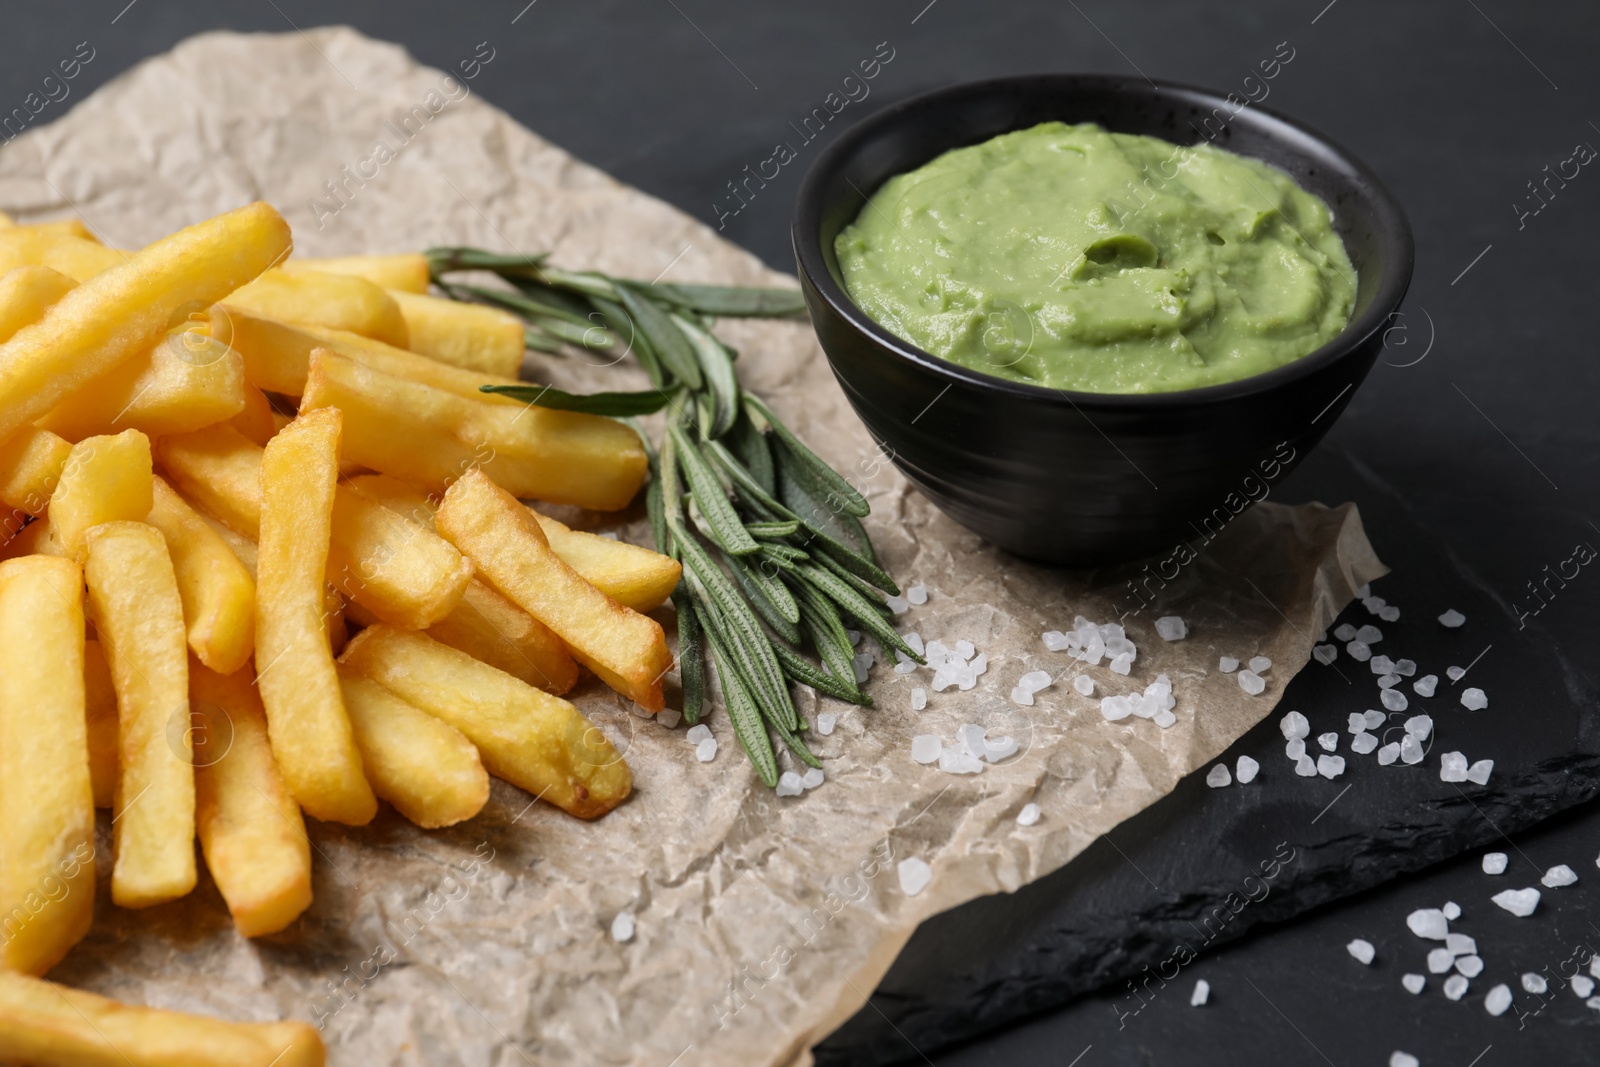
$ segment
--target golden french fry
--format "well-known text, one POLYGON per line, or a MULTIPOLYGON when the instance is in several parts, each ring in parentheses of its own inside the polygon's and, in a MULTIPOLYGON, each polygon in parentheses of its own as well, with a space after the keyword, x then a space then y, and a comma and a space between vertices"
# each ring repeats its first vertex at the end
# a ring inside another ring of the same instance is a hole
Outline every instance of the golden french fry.
POLYGON ((66 557, 65 553, 53 536, 47 517, 40 517, 11 535, 0 549, 0 560, 12 559, 30 555, 40 555, 66 557))
POLYGON ((87 740, 84 670, 83 578, 78 564, 59 558, 33 557, 0 563, 0 785, 0 913, 0 967, 36 975, 46 973, 88 930, 94 914, 94 809, 87 740))
POLYGON ((86 639, 84 651, 86 718, 90 777, 95 808, 109 808, 113 806, 118 775, 119 728, 114 683, 103 648, 97 639, 86 639))
POLYGON ((339 673, 345 703, 374 791, 414 824, 428 829, 453 825, 475 816, 489 799, 489 779, 476 748, 455 727, 403 700, 387 689, 341 663, 339 673))
POLYGON ((515 378, 521 366, 525 348, 524 323, 516 316, 501 309, 409 292, 391 291, 404 317, 408 329, 410 350, 454 366, 486 374, 515 378))
POLYGON ((102 244, 99 238, 82 219, 75 217, 22 224, 17 225, 19 229, 46 234, 63 235, 90 241, 97 244, 102 244))
MULTIPOLYGON (((245 537, 203 512, 196 510, 196 514, 218 535, 243 565, 253 584, 255 580, 258 555, 258 547, 255 541, 245 537)), ((346 605, 340 594, 329 585, 324 588, 323 613, 332 650, 336 655, 343 647, 347 638, 344 616, 346 605)))
POLYGON ((291 259, 282 266, 285 271, 306 270, 362 277, 385 289, 426 294, 431 280, 427 258, 419 253, 400 253, 319 258, 307 257, 291 259))
POLYGON ((385 290, 361 277, 305 270, 289 271, 274 269, 263 273, 253 281, 221 299, 225 310, 232 309, 285 322, 313 324, 346 330, 405 348, 409 339, 405 321, 396 302, 385 290))
POLYGON ((75 281, 60 272, 44 266, 27 265, 17 267, 0 276, 0 343, 8 340, 21 328, 38 320, 49 308, 76 285, 75 281))
POLYGON ((229 420, 231 425, 254 444, 263 447, 279 429, 270 401, 260 389, 245 382, 244 387, 244 405, 240 412, 229 420))
MULTIPOLYGON (((449 613, 459 601, 471 576, 471 564, 427 527, 412 523, 342 486, 337 490, 327 576, 339 590, 388 622, 421 629, 449 613)), ((216 425, 191 434, 160 438, 156 447, 163 468, 180 494, 199 508, 249 538, 258 538, 261 509, 261 451, 230 426, 216 425)))
POLYGON ((242 357, 198 328, 175 332, 153 346, 149 353, 127 360, 62 402, 34 425, 74 441, 131 427, 153 437, 190 431, 236 417, 246 404, 242 357))
POLYGON ((619 603, 636 611, 645 612, 662 604, 677 585, 682 569, 678 561, 644 547, 582 531, 577 531, 554 519, 530 508, 555 554, 587 581, 619 603))
POLYGON ((362 826, 376 814, 376 799, 366 778, 344 706, 322 616, 339 449, 340 414, 326 409, 300 416, 267 444, 261 463, 262 502, 257 579, 256 667, 273 750, 291 792, 304 809, 318 819, 362 826))
POLYGON ((485 384, 523 384, 513 377, 499 377, 464 369, 351 332, 312 325, 292 325, 238 310, 219 307, 212 312, 212 333, 230 338, 230 344, 243 355, 246 379, 260 389, 298 397, 304 392, 312 350, 324 346, 365 365, 467 397, 522 408, 523 403, 497 394, 483 394, 478 387, 485 384))
POLYGON ((86 237, 37 224, 10 227, 0 230, 0 270, 11 270, 21 266, 32 265, 49 267, 81 283, 101 273, 126 264, 136 254, 107 248, 91 237, 86 237))
POLYGON ((197 828, 206 863, 242 936, 255 937, 281 931, 303 913, 312 900, 310 846, 299 807, 284 783, 270 745, 266 717, 248 671, 222 675, 193 660, 190 665, 191 704, 195 718, 196 741, 195 774, 197 828))
POLYGON ((631 790, 631 771, 609 740, 570 703, 528 685, 426 635, 381 624, 368 628, 351 640, 340 663, 388 689, 402 699, 453 726, 478 748, 484 766, 493 774, 582 818, 596 818, 619 804, 631 790))
POLYGON ((161 532, 141 522, 117 521, 94 526, 87 534, 88 558, 84 571, 92 617, 107 656, 117 694, 120 768, 115 800, 112 897, 119 906, 139 909, 187 895, 197 881, 194 853, 194 782, 189 722, 187 654, 181 602, 171 561, 161 532))
POLYGON ((623 606, 602 593, 554 554, 537 520, 514 497, 476 469, 460 477, 447 492, 434 520, 439 532, 473 561, 486 581, 561 637, 578 661, 592 670, 610 686, 654 713, 664 708, 662 679, 673 663, 661 626, 656 621, 623 606))
POLYGON ((466 398, 368 367, 324 347, 314 351, 301 410, 336 406, 346 414, 345 456, 374 470, 434 488, 444 487, 467 470, 481 468, 513 494, 604 510, 625 508, 645 481, 649 463, 637 434, 622 423, 598 416, 526 406, 520 409, 466 398))
POLYGON ((47 506, 72 449, 72 443, 54 433, 29 427, 0 445, 0 502, 31 515, 41 514, 47 506))
MULTIPOLYGON (((0 347, 0 441, 7 440, 67 397, 120 363, 148 349, 191 311, 209 305, 234 290, 287 253, 291 243, 287 223, 268 205, 256 203, 184 229, 131 255, 127 261, 92 277, 61 297, 37 322, 23 328, 0 347)), ((12 231, 3 231, 0 242, 10 238, 12 231)))
POLYGON ((153 479, 153 503, 146 520, 163 534, 168 546, 184 608, 188 644, 201 662, 219 674, 230 674, 244 666, 254 650, 255 586, 250 574, 229 546, 178 494, 159 478, 153 479))
POLYGON ((0 973, 0 1060, 43 1067, 325 1067, 325 1051, 314 1027, 302 1022, 234 1023, 209 1017, 123 1004, 91 993, 18 974, 0 973))
POLYGON ((113 436, 95 436, 84 439, 72 448, 50 502, 51 528, 65 555, 82 562, 87 530, 99 524, 118 520, 143 521, 149 513, 152 505, 152 457, 149 439, 137 430, 128 430, 113 436))

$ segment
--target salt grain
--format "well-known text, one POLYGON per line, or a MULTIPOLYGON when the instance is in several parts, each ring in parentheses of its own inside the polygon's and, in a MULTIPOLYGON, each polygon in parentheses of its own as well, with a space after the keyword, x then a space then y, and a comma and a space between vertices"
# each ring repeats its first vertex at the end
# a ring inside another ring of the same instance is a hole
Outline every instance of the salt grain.
POLYGON ((1307 777, 1317 776, 1318 771, 1318 767, 1317 763, 1313 761, 1309 755, 1302 755, 1296 763, 1295 772, 1298 776, 1307 777))
POLYGON ((1366 729, 1364 713, 1359 712, 1352 712, 1348 714, 1347 723, 1347 731, 1353 734, 1362 732, 1366 729))
POLYGON ((891 595, 885 598, 885 603, 890 609, 893 614, 897 616, 904 614, 909 609, 910 603, 905 597, 891 595))
POLYGON ((1482 959, 1475 955, 1458 956, 1454 962, 1455 969, 1463 976, 1467 978, 1474 978, 1481 974, 1484 967, 1482 959))
POLYGON ((1371 650, 1368 644, 1359 640, 1352 640, 1346 646, 1347 654, 1359 662, 1366 662, 1371 657, 1371 650))
POLYGON ((1038 804, 1030 802, 1024 805, 1016 817, 1016 822, 1023 826, 1031 826, 1038 822, 1041 814, 1041 810, 1038 804))
POLYGON ((1560 864, 1550 868, 1541 879, 1541 884, 1548 888, 1555 888, 1568 886, 1574 884, 1578 879, 1576 874, 1571 867, 1565 864, 1560 864))
POLYGON ((1487 784, 1493 769, 1494 761, 1485 759, 1474 762, 1467 770, 1466 777, 1469 782, 1481 785, 1487 784))
POLYGON ((927 603, 928 597, 928 591, 925 585, 919 583, 908 587, 905 593, 905 597, 909 604, 919 606, 927 603))
POLYGON ((1447 628, 1458 628, 1466 621, 1466 617, 1454 609, 1449 609, 1438 617, 1439 623, 1447 628))
POLYGON ((1488 706, 1488 700, 1483 690, 1475 687, 1466 689, 1462 694, 1460 700, 1461 705, 1471 711, 1482 710, 1488 706))
MULTIPOLYGON (((826 736, 831 735, 837 725, 837 716, 833 713, 825 712, 818 715, 817 728, 819 735, 826 736)), ((913 692, 913 707, 919 710, 917 694, 921 693, 923 706, 926 702, 926 695, 924 690, 916 689, 913 692)))
POLYGON ((861 632, 853 629, 846 629, 845 633, 848 641, 854 647, 859 646, 862 636, 861 632))
POLYGON ((1303 738, 1297 737, 1289 740, 1286 745, 1286 754, 1290 760, 1297 761, 1306 755, 1306 744, 1303 738))
POLYGON ((1133 710, 1131 701, 1125 696, 1102 697, 1100 704, 1102 715, 1107 721, 1119 721, 1130 716, 1133 710))
POLYGON ((1048 631, 1042 634, 1042 640, 1048 651, 1063 651, 1069 648, 1071 643, 1066 635, 1059 631, 1048 631))
POLYGON ((1411 735, 1407 734, 1402 739, 1400 743, 1400 760, 1407 765, 1415 765, 1422 762, 1426 754, 1421 742, 1411 735))
POLYGON ((1397 743, 1389 743, 1380 747, 1377 754, 1377 758, 1380 765, 1387 766, 1393 764, 1400 757, 1401 746, 1397 743))
POLYGON ((1373 655, 1369 662, 1369 667, 1374 674, 1381 675, 1387 674, 1392 672, 1394 667, 1394 661, 1385 655, 1373 655))
POLYGON ((1306 717, 1298 711, 1289 711, 1280 721, 1280 729, 1283 735, 1287 739, 1306 738, 1309 734, 1309 723, 1306 717))
POLYGON ((1569 984, 1573 991, 1578 997, 1586 999, 1592 995, 1596 984, 1592 978, 1580 974, 1569 978, 1569 984))
POLYGON ((1484 1006, 1486 1011, 1493 1016, 1499 1017, 1510 1007, 1512 1000, 1512 995, 1508 986, 1502 983, 1493 987, 1485 997, 1484 1006))
POLYGON ((1412 689, 1419 697, 1430 698, 1434 696, 1438 682, 1438 675, 1429 674, 1413 683, 1412 689))
POLYGON ((928 695, 926 689, 921 687, 917 687, 912 690, 911 697, 911 705, 913 709, 919 711, 925 709, 928 703, 928 695))
POLYGON ((1489 852, 1482 857, 1482 869, 1484 873, 1492 875, 1499 875, 1504 873, 1507 868, 1508 862, 1507 854, 1500 852, 1489 852))
MULTIPOLYGON (((1448 920, 1453 921, 1459 918, 1462 912, 1460 906, 1454 902, 1446 902, 1441 909, 1448 920)), ((1453 935, 1447 936, 1447 944, 1451 944, 1450 938, 1455 937, 1465 937, 1465 935, 1453 935)), ((1469 951, 1476 951, 1474 948, 1469 951)))
POLYGON ((1249 784, 1257 777, 1260 767, 1259 762, 1247 755, 1242 755, 1236 760, 1235 777, 1240 784, 1249 784))
POLYGON ((1465 781, 1468 762, 1465 756, 1459 752, 1444 753, 1441 759, 1440 779, 1445 782, 1456 783, 1465 781))
POLYGON ((1039 670, 1026 673, 1018 679, 1017 688, 1036 693, 1049 686, 1053 677, 1047 672, 1039 670))
POLYGON ((1369 613, 1375 615, 1387 605, 1387 601, 1383 598, 1373 595, 1369 595, 1361 598, 1362 605, 1369 613))
POLYGON ((1379 745, 1379 739, 1376 735, 1363 731, 1356 734, 1351 741, 1351 750, 1357 754, 1364 755, 1375 751, 1379 745))
POLYGON ((809 768, 801 777, 804 788, 808 790, 816 788, 825 782, 825 775, 824 771, 818 768, 809 768))
POLYGON ((1345 770, 1345 761, 1342 756, 1330 755, 1323 755, 1318 757, 1316 765, 1317 772, 1325 778, 1331 780, 1343 774, 1345 770))
POLYGON ((1383 641, 1383 633, 1378 627, 1368 624, 1357 628, 1356 639, 1370 646, 1383 641))
POLYGON ((1404 728, 1406 734, 1414 737, 1419 741, 1425 741, 1431 734, 1433 727, 1431 716, 1424 714, 1410 717, 1405 721, 1404 728))
POLYGON ((704 724, 697 724, 686 731, 685 737, 685 741, 693 745, 697 745, 702 741, 710 738, 713 736, 708 726, 704 724))
POLYGON ((1263 674, 1272 668, 1272 660, 1264 656, 1257 656, 1250 659, 1248 666, 1250 670, 1258 674, 1263 674))
POLYGON ((634 937, 636 926, 634 916, 627 912, 620 912, 614 917, 610 930, 610 934, 613 940, 620 943, 628 942, 634 937))
POLYGON ((1447 677, 1453 682, 1458 681, 1466 674, 1466 669, 1458 666, 1450 666, 1446 672, 1447 677))
POLYGON ((1207 775, 1205 780, 1207 785, 1213 788, 1222 788, 1231 784, 1232 777, 1227 766, 1220 763, 1213 766, 1207 775))
POLYGON ((1258 674, 1250 670, 1243 670, 1238 673, 1239 687, 1249 695, 1260 695, 1266 689, 1266 683, 1258 674))
POLYGON ((1187 636, 1187 629, 1185 621, 1179 616, 1165 616, 1158 618, 1155 622, 1155 628, 1159 636, 1166 641, 1175 641, 1183 639, 1187 636))
POLYGON ((1405 711, 1408 707, 1408 700, 1404 694, 1395 689, 1383 689, 1380 695, 1380 702, 1386 709, 1396 712, 1405 711))
POLYGON ((1398 685, 1401 680, 1401 676, 1394 673, 1389 673, 1378 678, 1378 684, 1381 689, 1388 689, 1398 685))
POLYGON ((1209 998, 1210 986, 1206 980, 1201 979, 1196 982, 1189 1004, 1193 1007, 1205 1006, 1209 998))
POLYGON ((897 866, 898 879, 901 890, 908 896, 915 896, 928 886, 931 881, 932 874, 930 866, 923 859, 912 857, 901 861, 897 866))
POLYGON ((702 741, 695 746, 695 754, 698 761, 703 762, 710 762, 715 758, 718 748, 718 741, 712 737, 702 741))
POLYGON ((964 775, 981 773, 984 768, 984 762, 964 749, 951 746, 941 750, 938 757, 938 764, 941 771, 952 774, 964 775))
POLYGON ((1340 625, 1334 629, 1333 636, 1338 640, 1342 642, 1347 642, 1356 638, 1357 628, 1353 624, 1346 623, 1340 625))
POLYGON ((1362 713, 1366 730, 1373 731, 1383 726, 1387 719, 1385 713, 1375 710, 1368 710, 1362 713))
POLYGON ((778 797, 794 796, 798 795, 804 791, 803 781, 801 776, 791 771, 786 771, 780 777, 775 792, 778 797))
POLYGON ((1458 974, 1446 979, 1443 985, 1443 991, 1445 996, 1452 1001, 1459 1001, 1468 990, 1469 985, 1468 978, 1458 974))
POLYGON ((1312 655, 1322 665, 1330 665, 1337 659, 1337 646, 1330 644, 1318 644, 1313 648, 1312 655))
POLYGON ((1080 694, 1084 696, 1092 696, 1095 687, 1093 679, 1086 675, 1080 674, 1074 679, 1073 684, 1074 689, 1080 694))
POLYGON ((1403 1051, 1396 1050, 1391 1055, 1389 1062, 1388 1067, 1420 1067, 1420 1063, 1417 1057, 1403 1051))
POLYGON ((1430 908, 1415 910, 1407 916, 1406 923, 1411 932, 1419 937, 1430 940, 1446 940, 1448 933, 1448 921, 1442 910, 1430 908))
POLYGON ((1427 966, 1430 973, 1435 974, 1443 974, 1448 972, 1452 969, 1454 962, 1454 957, 1447 949, 1437 948, 1430 951, 1427 956, 1427 966))
POLYGON ((1395 605, 1387 605, 1377 613, 1379 617, 1382 621, 1391 623, 1398 621, 1401 616, 1401 611, 1399 607, 1395 605))
POLYGON ((925 765, 934 763, 939 760, 942 749, 942 742, 935 734, 915 735, 912 742, 912 757, 915 762, 925 765))
POLYGON ((1022 688, 1014 687, 1010 693, 1010 698, 1012 702, 1021 706, 1034 706, 1034 696, 1033 692, 1022 688))
POLYGON ((1411 659, 1403 658, 1395 662, 1394 673, 1406 677, 1410 677, 1414 676, 1418 665, 1411 659))
POLYGON ((1370 965, 1375 957, 1375 947, 1368 941, 1359 938, 1351 941, 1346 946, 1347 950, 1352 957, 1364 965, 1370 965))
POLYGON ((1126 676, 1131 673, 1131 667, 1133 660, 1133 656, 1129 653, 1124 652, 1117 655, 1113 658, 1110 664, 1110 669, 1115 673, 1126 676))
POLYGON ((668 708, 659 713, 655 716, 656 722, 663 727, 669 729, 673 729, 678 725, 682 718, 682 713, 679 709, 668 708))
POLYGON ((1525 991, 1531 994, 1542 996, 1548 989, 1548 982, 1542 975, 1532 972, 1526 972, 1521 977, 1521 984, 1525 991))
MULTIPOLYGON (((1458 933, 1448 933, 1445 938, 1445 947, 1457 956, 1470 956, 1478 954, 1475 939, 1467 935, 1458 933)), ((1456 907, 1456 916, 1452 917, 1449 909, 1455 905, 1447 905, 1442 910, 1447 919, 1459 917, 1459 907, 1456 907)))
POLYGON ((1221 673, 1231 673, 1237 670, 1240 664, 1239 660, 1233 657, 1225 656, 1220 657, 1218 666, 1221 673))
POLYGON ((1339 736, 1336 732, 1328 732, 1322 734, 1317 737, 1317 743, 1324 751, 1331 752, 1336 752, 1339 736))
POLYGON ((1167 709, 1159 710, 1152 718, 1152 721, 1159 727, 1164 730, 1176 724, 1177 719, 1173 712, 1167 709))
POLYGON ((1504 890, 1491 898, 1495 904, 1514 915, 1521 917, 1527 917, 1535 911, 1540 899, 1539 891, 1530 887, 1518 890, 1504 890))
POLYGON ((1420 994, 1426 986, 1426 978, 1423 974, 1407 973, 1402 978, 1402 985, 1406 990, 1414 995, 1420 994))

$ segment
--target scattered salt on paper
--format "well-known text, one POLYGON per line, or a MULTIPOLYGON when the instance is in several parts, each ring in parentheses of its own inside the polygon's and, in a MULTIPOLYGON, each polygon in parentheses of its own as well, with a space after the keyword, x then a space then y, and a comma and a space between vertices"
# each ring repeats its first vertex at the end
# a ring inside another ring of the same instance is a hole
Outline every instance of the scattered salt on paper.
POLYGON ((1389 743, 1380 747, 1377 754, 1379 765, 1386 766, 1393 764, 1400 757, 1401 747, 1398 743, 1389 743))
POLYGON ((1488 701, 1483 689, 1472 687, 1462 691, 1460 701, 1461 705, 1471 711, 1482 710, 1488 706, 1488 701))
POLYGON ((1257 656, 1250 659, 1248 666, 1250 670, 1258 674, 1265 674, 1272 666, 1272 662, 1270 658, 1263 656, 1257 656))
POLYGON ((1318 764, 1308 755, 1301 755, 1296 764, 1295 771, 1298 776, 1307 777, 1317 776, 1318 772, 1318 764))
POLYGON ((819 768, 809 768, 801 777, 803 787, 808 790, 818 788, 825 780, 825 772, 819 768))
POLYGON ((1382 727, 1387 720, 1386 713, 1375 710, 1368 710, 1362 713, 1364 721, 1365 727, 1368 731, 1374 731, 1382 727))
POLYGON ((1500 852, 1489 852, 1482 857, 1482 869, 1486 874, 1495 875, 1503 874, 1507 868, 1508 862, 1507 854, 1500 852))
POLYGON ((1421 938, 1432 940, 1446 940, 1448 933, 1448 921, 1442 909, 1429 908, 1415 910, 1407 916, 1406 923, 1412 933, 1421 938))
POLYGON ((1236 761, 1235 778, 1241 784, 1249 784, 1257 777, 1260 767, 1259 762, 1247 755, 1240 755, 1236 761))
POLYGON ((1456 974, 1446 979, 1443 985, 1443 991, 1445 996, 1452 1001, 1459 1001, 1467 992, 1469 985, 1468 979, 1464 976, 1456 974))
POLYGON ((1094 692, 1095 687, 1093 679, 1089 676, 1085 674, 1080 674, 1073 680, 1073 688, 1080 694, 1084 696, 1091 696, 1094 692))
POLYGON ((658 724, 667 729, 674 729, 682 719, 682 711, 672 708, 668 708, 656 714, 655 719, 658 724))
POLYGON ((1388 711, 1399 712, 1407 710, 1409 701, 1406 696, 1397 689, 1386 688, 1381 691, 1380 702, 1388 711))
POLYGON ((1225 787, 1231 784, 1232 777, 1227 766, 1220 763, 1213 766, 1208 773, 1205 780, 1207 785, 1213 788, 1225 787))
POLYGON ((1446 675, 1452 682, 1459 681, 1466 673, 1466 669, 1461 667, 1452 665, 1446 671, 1446 675))
POLYGON ((1512 994, 1508 986, 1502 983, 1493 987, 1485 997, 1484 1006, 1486 1011, 1493 1016, 1500 1016, 1509 1008, 1512 1002, 1512 994))
POLYGON ((1400 741, 1400 760, 1407 765, 1415 765, 1421 763, 1425 757, 1426 753, 1420 741, 1408 733, 1400 741))
POLYGON ((1539 891, 1530 887, 1518 890, 1508 889, 1494 895, 1491 899, 1496 905, 1518 917, 1527 917, 1535 911, 1540 899, 1539 891))
POLYGON ((920 893, 931 881, 932 874, 930 866, 921 858, 911 857, 901 861, 897 866, 898 879, 901 890, 908 896, 914 896, 920 893))
POLYGON ((1555 888, 1568 886, 1576 883, 1578 879, 1576 874, 1571 867, 1565 864, 1560 864, 1550 868, 1541 879, 1541 884, 1548 888, 1555 888))
POLYGON ((906 588, 905 599, 912 605, 920 606, 926 604, 928 600, 928 591, 925 585, 919 583, 906 588))
POLYGON ((777 796, 782 797, 800 795, 804 790, 803 780, 800 775, 790 771, 781 773, 775 792, 777 796))
POLYGON ((1371 655, 1370 645, 1359 640, 1351 640, 1346 646, 1346 653, 1354 659, 1361 662, 1367 661, 1371 655))
POLYGON ((1280 730, 1286 739, 1304 738, 1308 736, 1310 729, 1308 719, 1300 712, 1295 710, 1287 713, 1280 721, 1280 730))
POLYGON ((911 698, 911 705, 913 709, 918 711, 923 710, 927 707, 928 697, 926 689, 921 687, 916 687, 912 689, 911 698))
POLYGON ((1350 743, 1351 750, 1357 754, 1364 755, 1375 751, 1379 745, 1379 739, 1376 735, 1363 731, 1353 736, 1350 743))
POLYGON ((1355 639, 1369 646, 1380 643, 1383 639, 1383 633, 1378 627, 1368 624, 1358 628, 1355 639))
POLYGON ((1329 755, 1320 755, 1317 760, 1316 766, 1318 774, 1330 780, 1344 774, 1346 764, 1343 756, 1329 755))
POLYGON ((1419 697, 1430 698, 1434 696, 1438 682, 1438 675, 1429 674, 1413 683, 1412 689, 1419 697))
POLYGON ((1425 741, 1431 733, 1433 728, 1433 721, 1430 715, 1420 714, 1407 719, 1404 724, 1404 730, 1407 735, 1414 737, 1419 741, 1425 741))
POLYGON ((1335 732, 1330 731, 1319 735, 1316 740, 1318 744, 1324 751, 1331 752, 1336 751, 1339 739, 1339 735, 1335 732))
POLYGON ((610 932, 612 939, 617 942, 622 943, 629 941, 634 937, 636 926, 634 915, 626 911, 617 913, 612 922, 610 932))
POLYGON ((1452 608, 1441 614, 1438 618, 1439 623, 1448 628, 1458 628, 1466 621, 1466 617, 1458 611, 1452 608))
POLYGON ((912 743, 912 758, 919 764, 932 764, 939 760, 942 749, 942 743, 939 737, 930 734, 914 735, 912 743))
POLYGON ((953 774, 977 774, 983 771, 985 763, 962 748, 950 747, 941 750, 937 759, 940 770, 953 774))
POLYGON ((1357 630, 1355 626, 1348 623, 1344 623, 1335 628, 1332 635, 1340 642, 1348 642, 1356 638, 1357 630))
POLYGON ((1286 743, 1285 750, 1286 754, 1290 760, 1297 761, 1306 755, 1306 746, 1304 738, 1296 737, 1291 739, 1286 743))
POLYGON ((1359 938, 1351 941, 1346 946, 1347 950, 1352 957, 1364 965, 1370 965, 1375 957, 1375 947, 1368 941, 1359 938))
POLYGON ((1225 656, 1219 657, 1219 671, 1222 673, 1231 673, 1237 670, 1240 664, 1239 660, 1233 657, 1225 656))
POLYGON ((1012 702, 1020 706, 1034 706, 1034 695, 1033 691, 1017 687, 1013 687, 1010 693, 1010 698, 1012 702))
POLYGON ((1312 655, 1322 665, 1330 665, 1336 660, 1338 652, 1337 646, 1330 644, 1319 644, 1313 647, 1312 655))
POLYGON ((909 609, 910 603, 905 597, 890 595, 885 598, 885 603, 890 609, 893 614, 897 616, 904 614, 909 609))
POLYGON ((1464 955, 1456 958, 1454 965, 1459 974, 1467 978, 1474 978, 1481 974, 1484 966, 1482 959, 1476 955, 1464 955))
POLYGON ((1016 817, 1016 822, 1023 826, 1031 826, 1037 823, 1041 815, 1041 809, 1038 804, 1030 802, 1024 805, 1016 817))
POLYGON ((718 743, 714 736, 702 741, 695 746, 696 759, 701 762, 710 762, 715 758, 718 748, 718 743))
POLYGON ((1548 982, 1542 975, 1532 972, 1526 972, 1521 977, 1521 984, 1525 991, 1531 994, 1542 996, 1548 989, 1548 982))
POLYGON ((685 741, 692 745, 697 745, 704 740, 712 738, 712 733, 708 726, 702 723, 691 727, 685 734, 685 741))
POLYGON ((1259 695, 1264 692, 1266 685, 1264 680, 1256 673, 1250 670, 1241 670, 1237 675, 1240 687, 1243 691, 1251 695, 1259 695))
POLYGON ((1155 622, 1155 628, 1159 636, 1166 641, 1175 641, 1183 639, 1187 636, 1187 629, 1185 621, 1179 616, 1165 616, 1158 618, 1155 622))
POLYGON ((1407 973, 1402 978, 1402 985, 1409 992, 1415 995, 1422 993, 1426 986, 1426 978, 1423 974, 1407 973))
POLYGON ((1196 983, 1190 999, 1190 1006, 1195 1007, 1204 1006, 1208 1001, 1210 989, 1209 982, 1204 979, 1199 979, 1196 983))
POLYGON ((1101 711, 1104 718, 1109 721, 1117 721, 1129 717, 1133 711, 1131 701, 1125 696, 1110 696, 1101 699, 1101 711))

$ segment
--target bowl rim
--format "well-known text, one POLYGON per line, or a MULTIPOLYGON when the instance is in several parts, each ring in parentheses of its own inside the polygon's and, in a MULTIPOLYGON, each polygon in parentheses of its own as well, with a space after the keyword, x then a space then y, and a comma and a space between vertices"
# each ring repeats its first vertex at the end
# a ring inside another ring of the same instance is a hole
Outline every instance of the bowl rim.
MULTIPOLYGON (((791 225, 791 237, 801 277, 832 311, 892 354, 948 381, 1009 394, 1018 399, 1066 404, 1078 409, 1125 410, 1225 403, 1267 392, 1320 371, 1361 350, 1374 334, 1387 329, 1410 284, 1415 262, 1414 238, 1403 208, 1371 168, 1337 141, 1277 110, 1250 103, 1237 112, 1252 111, 1317 146, 1358 177, 1367 190, 1366 202, 1389 260, 1367 309, 1321 347, 1282 366, 1246 378, 1194 388, 1146 393, 1111 393, 1051 388, 990 375, 958 365, 926 351, 888 330, 860 308, 828 270, 821 239, 822 184, 869 138, 902 119, 907 111, 937 105, 943 98, 1019 89, 1044 80, 1066 83, 1071 88, 1108 90, 1129 89, 1210 107, 1232 108, 1225 93, 1184 83, 1119 74, 1042 72, 964 81, 918 94, 879 109, 849 128, 811 163, 799 188, 791 225)), ((1268 133, 1282 137, 1283 129, 1268 133)))

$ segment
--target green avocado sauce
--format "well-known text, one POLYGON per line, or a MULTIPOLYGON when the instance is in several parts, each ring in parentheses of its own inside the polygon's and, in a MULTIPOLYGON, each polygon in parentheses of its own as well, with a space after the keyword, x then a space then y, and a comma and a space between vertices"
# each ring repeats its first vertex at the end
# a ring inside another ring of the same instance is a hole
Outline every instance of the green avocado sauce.
POLYGON ((885 183, 835 242, 838 260, 848 292, 870 317, 927 352, 982 373, 1047 387, 1105 393, 1151 393, 1207 386, 1254 376, 1308 355, 1341 332, 1351 316, 1357 277, 1324 203, 1274 167, 1205 144, 1187 149, 1153 137, 1112 133, 1092 124, 1050 122, 954 150, 885 183))

